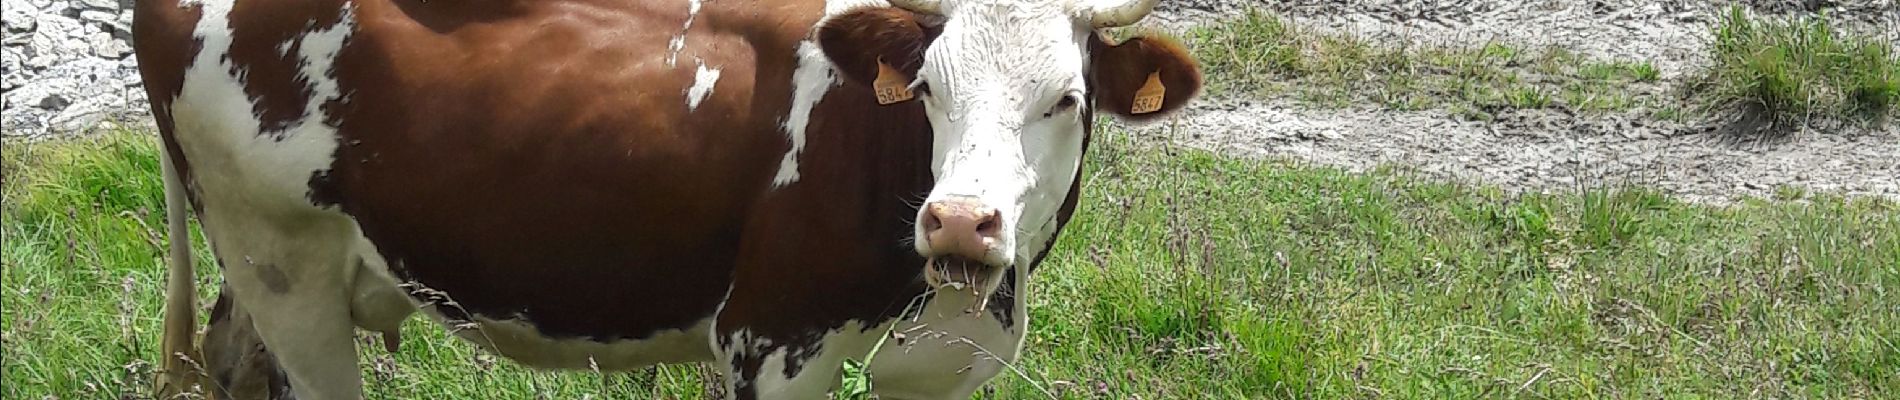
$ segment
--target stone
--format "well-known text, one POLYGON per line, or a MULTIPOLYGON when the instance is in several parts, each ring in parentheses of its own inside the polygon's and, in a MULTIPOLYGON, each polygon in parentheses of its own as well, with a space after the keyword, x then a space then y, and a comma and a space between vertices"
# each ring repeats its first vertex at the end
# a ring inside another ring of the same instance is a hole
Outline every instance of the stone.
POLYGON ((80 12, 80 18, 83 20, 98 22, 111 22, 117 19, 117 15, 111 12, 98 10, 84 10, 80 12))
POLYGON ((112 32, 115 37, 129 43, 133 39, 132 31, 133 11, 122 11, 117 15, 116 19, 108 23, 113 28, 112 32))
POLYGON ((118 59, 123 58, 131 53, 132 49, 129 45, 113 36, 112 34, 102 32, 94 34, 88 38, 94 55, 110 59, 118 59))
POLYGON ((10 78, 23 71, 23 61, 28 57, 25 53, 26 49, 24 46, 10 46, 0 49, 0 73, 3 73, 10 78))
POLYGON ((120 9, 120 3, 116 0, 79 0, 78 6, 89 9, 100 10, 111 10, 115 11, 120 9))
POLYGON ((34 104, 35 107, 46 110, 64 110, 71 102, 62 95, 56 94, 51 94, 42 98, 34 104))
POLYGON ((105 106, 96 101, 82 104, 71 106, 49 120, 52 129, 61 132, 71 132, 82 131, 93 127, 104 121, 107 115, 105 106))
POLYGON ((67 1, 53 1, 47 6, 41 8, 46 16, 63 16, 69 18, 77 18, 79 9, 73 6, 71 2, 67 1))
POLYGON ((5 0, 0 6, 5 8, 0 10, 0 24, 5 25, 5 31, 10 33, 27 32, 33 31, 37 25, 37 14, 39 14, 39 8, 33 6, 25 0, 5 0))

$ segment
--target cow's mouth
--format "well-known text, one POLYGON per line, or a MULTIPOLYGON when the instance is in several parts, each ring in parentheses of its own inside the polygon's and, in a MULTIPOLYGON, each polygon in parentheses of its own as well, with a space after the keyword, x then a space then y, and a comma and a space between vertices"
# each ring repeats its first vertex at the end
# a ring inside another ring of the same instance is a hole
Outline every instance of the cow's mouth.
POLYGON ((996 275, 997 267, 961 256, 938 256, 927 259, 925 267, 926 283, 934 289, 952 291, 966 291, 977 293, 987 290, 990 282, 996 275))

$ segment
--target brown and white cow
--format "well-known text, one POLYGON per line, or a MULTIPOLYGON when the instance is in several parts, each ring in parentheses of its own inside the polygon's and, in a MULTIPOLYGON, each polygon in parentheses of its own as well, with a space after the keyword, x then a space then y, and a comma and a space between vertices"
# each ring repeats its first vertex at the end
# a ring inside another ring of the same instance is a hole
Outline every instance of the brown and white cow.
MULTIPOLYGON (((837 382, 843 359, 863 359, 885 331, 909 332, 905 340, 884 347, 868 368, 883 398, 966 398, 1018 356, 1026 329, 1025 284, 1077 204, 1081 163, 1096 110, 1136 122, 1168 114, 1195 97, 1202 81, 1197 65, 1176 42, 1158 38, 1106 39, 1099 29, 1132 24, 1151 12, 1156 0, 898 0, 625 0, 139 0, 134 21, 136 51, 164 143, 172 238, 183 239, 183 213, 196 210, 225 281, 199 356, 212 378, 203 385, 228 398, 294 394, 304 400, 353 399, 363 395, 353 329, 392 332, 418 308, 473 343, 527 366, 626 369, 661 363, 715 362, 737 398, 819 398, 837 382)), ((166 353, 193 356, 189 252, 174 251, 166 323, 166 353)), ((162 378, 175 391, 193 368, 169 357, 162 378)))

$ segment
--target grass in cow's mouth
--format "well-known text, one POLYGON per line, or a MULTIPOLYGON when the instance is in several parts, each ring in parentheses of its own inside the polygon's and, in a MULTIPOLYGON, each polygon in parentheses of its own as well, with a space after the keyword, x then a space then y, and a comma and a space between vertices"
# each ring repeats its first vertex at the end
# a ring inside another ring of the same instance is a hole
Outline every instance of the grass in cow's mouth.
POLYGON ((1740 112, 1740 120, 1757 126, 1760 131, 1783 132, 1820 120, 1881 122, 1900 109, 1900 53, 1885 39, 1839 31, 1822 18, 1774 19, 1751 16, 1737 5, 1720 19, 1713 31, 1712 66, 1691 89, 1700 96, 1704 112, 1740 112))
POLYGON ((1624 111, 1639 107, 1659 107, 1667 100, 1657 82, 1661 72, 1652 64, 1639 61, 1590 59, 1559 48, 1533 50, 1504 44, 1463 47, 1404 42, 1397 46, 1376 45, 1353 34, 1325 32, 1301 26, 1266 11, 1249 11, 1236 19, 1198 29, 1192 35, 1196 53, 1213 75, 1209 80, 1213 91, 1276 97, 1290 96, 1308 105, 1345 108, 1365 104, 1399 110, 1445 108, 1472 119, 1488 119, 1501 109, 1563 109, 1578 112, 1624 111))
POLYGON ((962 291, 976 291, 981 289, 990 279, 996 268, 968 258, 955 256, 939 257, 926 260, 925 271, 926 283, 941 290, 962 291))
MULTIPOLYGON (((1900 205, 1793 191, 1728 207, 1693 206, 1641 189, 1514 195, 1488 188, 1423 182, 1391 170, 1357 174, 1284 162, 1239 159, 1141 142, 1105 129, 1091 152, 1082 207, 1028 292, 1032 326, 1021 375, 1006 373, 992 384, 997 398, 1042 398, 1041 386, 1068 398, 1633 398, 1678 397, 1873 398, 1900 388, 1900 264, 1900 205)), ((160 193, 153 135, 122 132, 97 138, 4 146, 0 310, 0 398, 144 398, 155 354, 162 282, 160 193)), ((635 373, 540 373, 480 353, 417 317, 406 325, 404 349, 393 356, 366 342, 362 355, 371 398, 703 398, 708 369, 673 365, 635 373)), ((210 296, 216 275, 200 247, 201 296, 210 296)))

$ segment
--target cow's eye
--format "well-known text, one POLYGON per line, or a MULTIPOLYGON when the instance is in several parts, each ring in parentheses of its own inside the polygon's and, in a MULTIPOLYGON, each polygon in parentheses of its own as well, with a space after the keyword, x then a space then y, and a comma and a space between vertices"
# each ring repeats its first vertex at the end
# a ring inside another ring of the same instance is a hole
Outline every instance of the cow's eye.
POLYGON ((1071 93, 1062 98, 1048 111, 1044 115, 1045 119, 1051 117, 1058 113, 1066 111, 1076 106, 1079 102, 1078 95, 1071 93))

